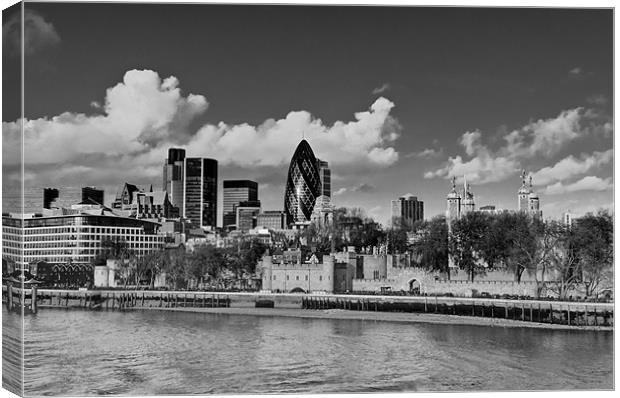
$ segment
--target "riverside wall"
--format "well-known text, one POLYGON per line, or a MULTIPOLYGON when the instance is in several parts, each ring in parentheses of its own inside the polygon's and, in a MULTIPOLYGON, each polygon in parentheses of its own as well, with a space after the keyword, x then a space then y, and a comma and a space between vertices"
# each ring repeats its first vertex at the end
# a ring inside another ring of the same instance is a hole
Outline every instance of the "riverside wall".
POLYGON ((36 308, 78 308, 90 310, 149 310, 225 311, 229 308, 245 308, 252 313, 252 308, 263 308, 309 310, 340 310, 376 312, 427 313, 450 316, 482 317, 527 322, 531 325, 542 324, 561 325, 571 327, 614 327, 614 303, 595 303, 530 300, 510 300, 483 298, 402 296, 339 294, 300 294, 260 292, 236 293, 196 291, 128 291, 82 290, 23 289, 12 287, 3 287, 3 299, 11 310, 20 311, 21 306, 28 307, 36 313, 36 308))
MULTIPOLYGON (((421 295, 435 295, 450 294, 460 297, 471 297, 481 293, 487 293, 491 295, 511 295, 537 297, 537 289, 536 276, 524 272, 519 283, 515 281, 514 274, 503 270, 492 270, 483 275, 477 276, 473 282, 469 281, 467 273, 461 270, 452 271, 449 279, 444 275, 427 271, 423 268, 413 267, 387 267, 387 278, 365 279, 353 279, 352 290, 356 292, 380 292, 385 290, 409 292, 413 288, 418 288, 421 295)), ((584 296, 581 286, 576 286, 575 290, 568 294, 575 296, 584 296)), ((557 294, 550 289, 546 289, 541 295, 557 298, 557 294)))

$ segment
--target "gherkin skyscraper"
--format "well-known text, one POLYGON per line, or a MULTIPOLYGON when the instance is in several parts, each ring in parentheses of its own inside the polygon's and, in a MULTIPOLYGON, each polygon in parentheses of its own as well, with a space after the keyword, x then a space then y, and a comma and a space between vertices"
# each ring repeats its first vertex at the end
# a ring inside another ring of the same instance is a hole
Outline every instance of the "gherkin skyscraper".
POLYGON ((306 140, 302 140, 296 149, 290 163, 285 192, 285 199, 284 208, 287 219, 287 226, 296 223, 301 223, 310 221, 316 198, 321 195, 322 189, 320 174, 319 163, 312 150, 309 144, 306 140))

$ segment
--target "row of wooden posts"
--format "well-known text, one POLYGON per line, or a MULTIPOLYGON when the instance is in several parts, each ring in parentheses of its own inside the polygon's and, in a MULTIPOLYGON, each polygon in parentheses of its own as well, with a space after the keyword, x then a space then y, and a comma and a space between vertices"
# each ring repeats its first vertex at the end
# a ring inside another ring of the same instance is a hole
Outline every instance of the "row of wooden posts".
POLYGON ((74 307, 96 309, 119 310, 137 307, 154 307, 167 308, 182 307, 211 308, 230 307, 231 300, 228 295, 224 296, 219 294, 203 294, 191 293, 187 294, 171 293, 164 293, 156 294, 141 292, 83 292, 51 291, 39 292, 35 286, 30 289, 16 289, 9 285, 6 290, 6 306, 11 311, 21 311, 21 307, 28 312, 36 313, 40 306, 49 307, 59 307, 63 308, 74 307))
POLYGON ((332 309, 337 309, 361 311, 380 311, 442 314, 479 317, 500 318, 541 323, 560 324, 579 326, 613 326, 613 313, 609 311, 599 311, 595 305, 589 310, 587 305, 571 309, 569 305, 562 306, 565 308, 554 307, 552 303, 545 305, 540 303, 516 302, 510 301, 494 303, 469 301, 465 302, 454 301, 450 303, 439 302, 437 298, 425 297, 423 301, 385 301, 368 298, 335 298, 316 296, 302 297, 302 308, 319 310, 332 309))
POLYGON ((6 290, 6 304, 9 311, 21 312, 22 310, 26 312, 36 313, 38 308, 37 301, 37 289, 36 285, 29 289, 14 289, 10 283, 6 290))
MULTIPOLYGON (((606 309, 601 311, 596 305, 576 305, 572 307, 568 304, 531 302, 523 301, 497 301, 489 300, 477 302, 472 300, 466 301, 453 300, 449 303, 439 301, 437 297, 426 297, 414 301, 381 299, 373 297, 363 298, 357 297, 301 296, 301 308, 315 310, 338 309, 360 311, 381 311, 442 314, 509 319, 532 322, 581 326, 613 326, 613 312, 606 309)), ((159 308, 191 307, 196 308, 215 308, 232 306, 230 296, 226 294, 191 292, 135 292, 59 291, 49 290, 39 291, 35 285, 30 289, 16 289, 10 285, 6 288, 6 302, 9 310, 36 313, 40 306, 51 307, 77 307, 93 309, 119 310, 144 307, 159 308)), ((274 307, 274 299, 256 298, 256 307, 274 307)))
POLYGON ((139 307, 162 308, 188 307, 203 308, 209 308, 230 307, 231 300, 228 296, 224 297, 217 294, 202 294, 192 293, 188 294, 170 293, 153 294, 144 292, 89 292, 88 294, 72 293, 59 291, 58 294, 49 293, 39 298, 41 305, 56 307, 70 307, 97 308, 109 310, 120 310, 139 307))

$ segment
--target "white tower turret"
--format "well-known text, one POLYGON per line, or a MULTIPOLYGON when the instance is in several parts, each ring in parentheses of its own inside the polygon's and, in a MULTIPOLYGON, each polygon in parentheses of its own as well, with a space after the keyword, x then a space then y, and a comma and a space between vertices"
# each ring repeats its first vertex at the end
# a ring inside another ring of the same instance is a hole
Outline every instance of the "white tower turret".
POLYGON ((456 189, 456 180, 454 176, 452 179, 452 190, 448 194, 446 200, 447 200, 447 204, 446 219, 448 223, 448 227, 450 230, 452 222, 460 217, 461 205, 461 198, 459 194, 456 189))
POLYGON ((521 176, 521 180, 522 184, 518 191, 518 211, 528 211, 529 205, 529 196, 531 192, 526 183, 526 171, 522 170, 521 176))

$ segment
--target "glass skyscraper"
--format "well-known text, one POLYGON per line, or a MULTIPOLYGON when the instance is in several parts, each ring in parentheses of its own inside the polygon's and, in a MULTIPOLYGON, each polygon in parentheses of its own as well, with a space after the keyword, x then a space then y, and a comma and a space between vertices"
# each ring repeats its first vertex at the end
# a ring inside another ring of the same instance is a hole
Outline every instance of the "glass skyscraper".
POLYGON ((236 214, 235 207, 239 205, 242 202, 254 202, 258 201, 258 182, 247 180, 225 180, 223 183, 223 226, 225 227, 236 223, 236 214))
POLYGON ((290 163, 285 191, 284 206, 287 221, 287 225, 298 223, 305 223, 310 221, 316 198, 322 194, 322 187, 319 162, 315 156, 309 144, 306 140, 302 140, 296 149, 290 163))
POLYGON ((331 198, 331 170, 329 169, 328 162, 317 159, 319 166, 319 171, 321 183, 321 187, 322 193, 320 194, 331 198))
POLYGON ((169 148, 168 154, 168 158, 165 160, 163 168, 163 190, 167 192, 172 205, 179 208, 179 214, 183 214, 184 210, 183 208, 184 172, 185 149, 177 148, 169 148))
POLYGON ((213 159, 203 158, 185 158, 184 181, 185 179, 183 201, 184 217, 190 220, 195 227, 216 227, 217 217, 217 161, 213 159))

